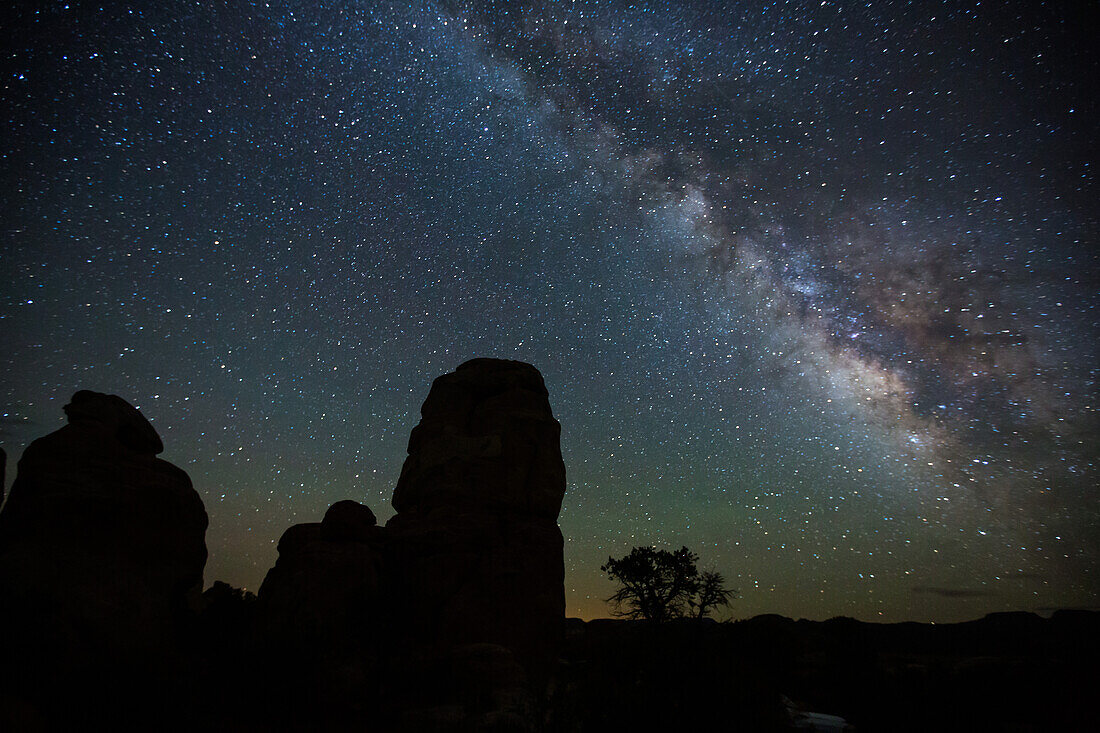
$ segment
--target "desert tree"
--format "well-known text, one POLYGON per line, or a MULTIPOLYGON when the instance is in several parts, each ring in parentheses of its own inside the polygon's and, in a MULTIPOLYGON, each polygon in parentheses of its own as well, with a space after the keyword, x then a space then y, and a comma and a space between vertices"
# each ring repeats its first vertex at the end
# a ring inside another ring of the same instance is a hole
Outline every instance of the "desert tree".
POLYGON ((703 571, 698 576, 697 587, 691 603, 692 615, 696 618, 705 618, 707 614, 719 607, 727 607, 736 596, 737 590, 725 588, 725 579, 721 574, 715 571, 703 571))
POLYGON ((622 559, 611 558, 600 568, 619 584, 618 590, 608 599, 613 615, 629 618, 639 618, 658 622, 685 616, 701 618, 718 606, 728 605, 734 591, 724 588, 724 578, 713 570, 700 573, 697 567, 698 557, 684 546, 678 551, 661 550, 650 547, 636 547, 622 559))

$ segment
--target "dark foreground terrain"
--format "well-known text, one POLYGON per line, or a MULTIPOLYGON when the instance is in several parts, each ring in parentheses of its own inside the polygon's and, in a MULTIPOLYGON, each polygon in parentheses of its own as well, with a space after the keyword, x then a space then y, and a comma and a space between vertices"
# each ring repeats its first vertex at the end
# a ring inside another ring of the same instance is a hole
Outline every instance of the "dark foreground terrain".
POLYGON ((555 698, 562 719, 584 722, 562 730, 714 730, 791 730, 786 701, 798 709, 840 715, 859 731, 1069 731, 1093 729, 1100 613, 1062 610, 1046 620, 1030 613, 994 614, 972 622, 953 624, 869 624, 842 617, 819 623, 768 615, 731 623, 683 621, 653 628, 637 622, 569 620, 561 678, 566 689, 555 698))
POLYGON ((865 731, 989 730, 1048 731, 1092 730, 1100 617, 1092 612, 1059 612, 1047 620, 1031 614, 1003 614, 957 625, 865 624, 846 618, 817 623, 766 616, 735 623, 565 620, 563 541, 556 521, 566 486, 559 436, 542 377, 530 364, 478 358, 435 380, 423 406, 392 501, 397 514, 381 527, 370 508, 346 499, 331 506, 320 521, 289 527, 279 541, 279 558, 255 596, 218 583, 202 593, 207 514, 185 471, 157 457, 164 450, 160 437, 142 414, 118 396, 81 391, 64 407, 69 424, 26 447, 0 521, 0 731, 144 730, 171 731, 261 731, 298 730, 498 732, 805 730, 810 722, 865 731))
POLYGON ((842 716, 856 731, 1082 731, 1094 729, 1097 641, 1100 637, 1100 613, 1063 610, 1046 619, 1027 613, 998 614, 962 624, 868 624, 845 618, 816 623, 769 615, 731 623, 683 621, 656 626, 634 621, 568 619, 560 658, 535 689, 509 656, 490 644, 468 647, 452 659, 408 658, 371 679, 368 667, 331 652, 288 655, 285 648, 266 647, 257 628, 257 602, 220 583, 205 594, 206 609, 191 619, 187 642, 171 662, 138 668, 91 664, 81 669, 59 669, 44 664, 0 691, 3 730, 97 729, 132 723, 162 730, 550 731, 795 731, 800 709, 842 716))

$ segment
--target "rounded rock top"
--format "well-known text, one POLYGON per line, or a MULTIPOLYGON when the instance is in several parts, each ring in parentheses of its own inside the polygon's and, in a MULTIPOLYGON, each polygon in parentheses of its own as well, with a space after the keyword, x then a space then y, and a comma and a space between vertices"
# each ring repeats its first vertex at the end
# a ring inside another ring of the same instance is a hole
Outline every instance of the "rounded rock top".
POLYGON ((119 442, 137 453, 156 455, 163 452, 164 447, 160 437, 151 424, 139 410, 117 395, 100 393, 88 390, 80 390, 74 394, 69 403, 63 408, 70 424, 83 423, 97 423, 107 430, 119 442))

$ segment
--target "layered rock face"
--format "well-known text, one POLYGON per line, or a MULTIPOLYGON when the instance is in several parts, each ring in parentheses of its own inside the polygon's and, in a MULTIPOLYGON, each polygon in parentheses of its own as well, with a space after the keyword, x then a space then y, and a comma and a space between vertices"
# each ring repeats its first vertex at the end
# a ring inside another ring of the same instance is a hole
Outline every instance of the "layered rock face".
POLYGON ((6 600, 1 613, 9 624, 17 624, 25 644, 50 646, 73 662, 146 656, 178 637, 177 623, 190 593, 200 593, 206 555, 205 534, 208 520, 203 504, 185 471, 156 457, 163 449, 160 437, 140 412, 117 396, 80 390, 64 408, 70 423, 29 445, 23 453, 10 497, 0 516, 0 588, 6 600))
POLYGON ((560 426, 554 418, 548 400, 548 393, 540 373, 533 366, 521 362, 491 359, 475 359, 436 379, 421 410, 422 418, 410 435, 407 457, 392 502, 399 515, 423 514, 444 509, 556 521, 565 492, 565 469, 560 450, 560 426))
POLYGON ((410 436, 408 454, 392 502, 398 513, 387 525, 393 577, 402 618, 417 637, 444 647, 488 642, 512 649, 527 669, 543 667, 554 658, 564 614, 563 540, 556 522, 565 490, 565 470, 560 451, 560 426, 552 414, 544 381, 534 366, 514 361, 479 359, 462 364, 455 372, 437 378, 422 408, 422 420, 410 436))

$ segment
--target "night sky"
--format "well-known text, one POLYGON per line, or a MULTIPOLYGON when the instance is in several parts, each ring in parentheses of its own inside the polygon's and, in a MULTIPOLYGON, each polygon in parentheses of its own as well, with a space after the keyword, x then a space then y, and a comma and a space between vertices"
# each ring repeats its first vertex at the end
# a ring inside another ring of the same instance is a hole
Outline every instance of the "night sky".
POLYGON ((731 613, 952 622, 996 611, 1099 606, 1097 335, 1100 316, 1096 13, 1094 3, 898 2, 414 2, 26 4, 3 19, 0 277, 0 441, 12 466, 25 444, 63 424, 62 407, 78 388, 117 393, 141 409, 165 439, 165 457, 190 473, 210 515, 206 577, 257 590, 287 526, 320 519, 329 504, 348 497, 368 504, 383 520, 431 379, 478 355, 524 360, 542 370, 561 433, 569 484, 560 519, 565 539, 567 613, 603 617, 612 586, 598 567, 636 545, 689 546, 741 591, 731 613))

